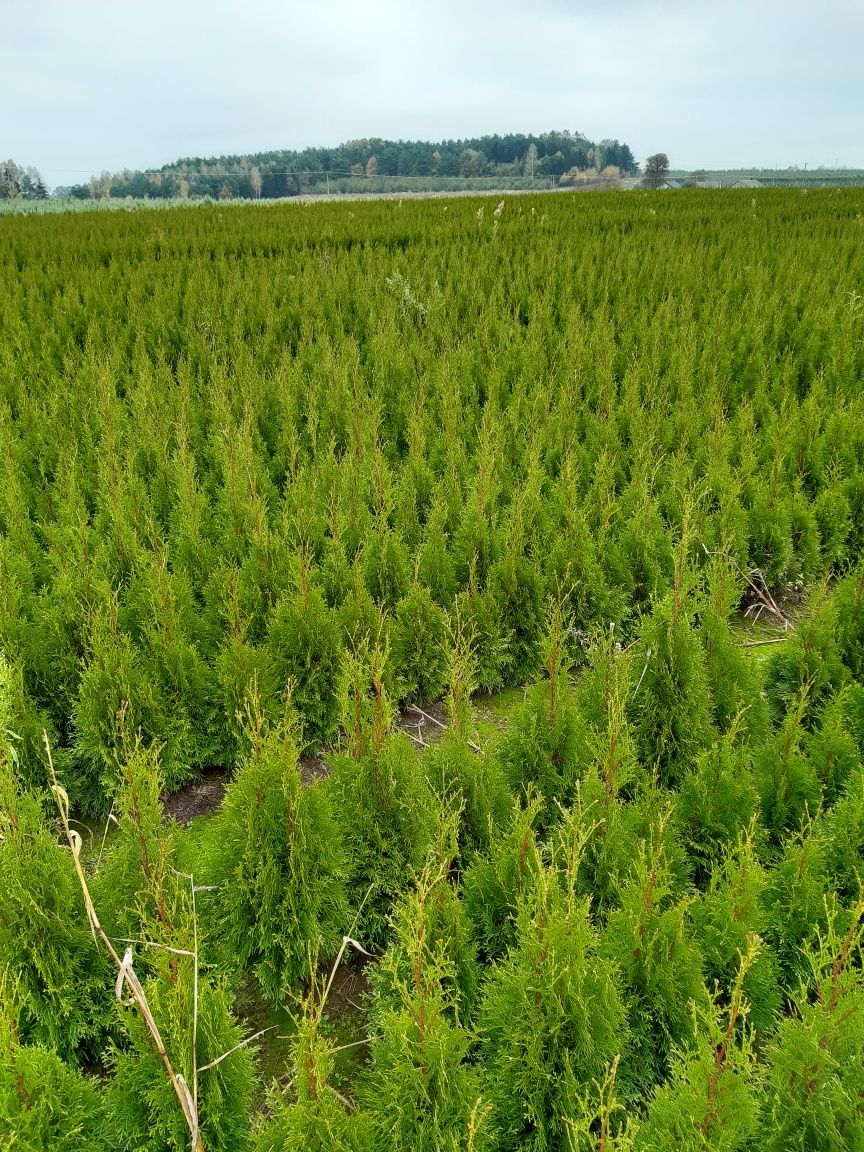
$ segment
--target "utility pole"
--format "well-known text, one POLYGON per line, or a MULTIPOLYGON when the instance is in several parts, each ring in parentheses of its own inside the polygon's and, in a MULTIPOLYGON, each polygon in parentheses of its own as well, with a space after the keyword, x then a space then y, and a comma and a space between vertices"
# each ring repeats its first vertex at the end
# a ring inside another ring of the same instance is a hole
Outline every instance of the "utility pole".
POLYGON ((329 172, 325 173, 326 179, 326 193, 329 198, 330 191, 329 188, 329 172))

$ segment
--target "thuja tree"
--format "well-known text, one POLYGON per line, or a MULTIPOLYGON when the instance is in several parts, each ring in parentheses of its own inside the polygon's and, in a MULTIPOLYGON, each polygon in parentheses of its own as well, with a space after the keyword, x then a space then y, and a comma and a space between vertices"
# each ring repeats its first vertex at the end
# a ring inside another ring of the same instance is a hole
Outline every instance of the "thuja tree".
MULTIPOLYGON (((58 844, 40 797, 23 787, 18 780, 8 730, 0 717, 0 968, 17 974, 8 994, 15 998, 11 1008, 16 1030, 24 1042, 44 1044, 66 1058, 95 1057, 114 1021, 111 1006, 111 974, 88 931, 84 904, 69 854, 58 844)), ((6 700, 0 691, 0 710, 6 700)))
POLYGON ((260 1152, 291 1152, 301 1148, 310 1152, 346 1152, 368 1145, 358 1138, 366 1117, 352 1116, 346 1100, 333 1084, 337 1043, 321 1024, 333 977, 342 954, 341 950, 329 978, 320 972, 314 950, 310 949, 312 975, 304 995, 296 997, 292 1010, 294 1029, 290 1044, 289 1070, 292 1092, 288 1092, 277 1082, 272 1085, 267 1097, 266 1117, 255 1133, 254 1147, 260 1152))
POLYGON ((740 586, 725 560, 721 559, 709 568, 699 608, 699 627, 705 652, 706 672, 711 701, 712 719, 721 733, 741 728, 751 741, 758 742, 766 737, 769 726, 768 708, 761 692, 761 679, 758 665, 748 659, 736 641, 729 626, 729 619, 740 598, 740 586))
POLYGON ((143 745, 139 737, 132 738, 126 731, 123 719, 122 747, 111 788, 113 800, 108 822, 115 824, 116 832, 107 848, 100 852, 99 864, 92 886, 102 919, 111 934, 118 938, 159 939, 163 945, 171 946, 177 899, 185 900, 185 895, 175 884, 173 873, 178 866, 174 826, 165 819, 160 797, 164 785, 157 748, 143 745))
POLYGON ((597 937, 588 913, 588 901, 574 894, 557 869, 547 868, 539 874, 534 885, 518 903, 515 945, 490 971, 479 1015, 486 1097, 493 1106, 499 1149, 553 1149, 562 1147, 567 1133, 567 1117, 575 1116, 583 1106, 581 1094, 628 1045, 628 1029, 615 963, 600 960, 597 937))
POLYGON ((765 676, 765 688, 774 718, 778 719, 805 700, 807 705, 802 710, 801 719, 808 727, 812 725, 819 710, 849 677, 838 646, 837 606, 823 586, 814 590, 806 612, 798 622, 794 632, 767 664, 765 676))
POLYGON ((388 638, 380 627, 375 637, 368 633, 355 637, 343 654, 340 681, 340 719, 347 751, 353 759, 360 760, 368 753, 379 754, 390 730, 395 709, 387 683, 389 650, 388 638))
POLYGON ((848 684, 842 691, 832 698, 822 711, 815 728, 806 734, 804 742, 807 757, 811 762, 820 785, 823 804, 829 806, 837 801, 849 782, 855 778, 862 760, 862 752, 855 730, 855 699, 862 689, 848 684))
POLYGON ((141 649, 119 628, 117 599, 110 592, 92 624, 89 659, 81 678, 75 709, 75 771, 70 782, 72 799, 87 812, 105 812, 105 780, 111 778, 123 738, 123 729, 139 732, 147 743, 160 743, 163 769, 169 787, 177 787, 196 772, 195 763, 184 758, 190 725, 183 709, 175 710, 160 678, 148 673, 141 649))
POLYGON ((633 1056, 632 1073, 643 1088, 665 1076, 673 1049, 689 1041, 692 1035, 691 1001, 701 1006, 705 995, 701 975, 701 957, 690 932, 688 899, 681 897, 680 881, 667 857, 667 839, 670 835, 668 812, 639 847, 638 856, 628 874, 619 877, 618 907, 610 912, 600 943, 603 958, 618 965, 626 995, 633 1056))
POLYGON ((175 571, 166 552, 140 559, 137 563, 119 604, 117 616, 120 632, 131 639, 137 650, 148 681, 157 686, 159 694, 166 702, 165 713, 158 718, 164 727, 153 732, 165 746, 163 751, 164 771, 172 788, 180 784, 189 770, 214 761, 222 749, 211 670, 202 652, 209 648, 210 636, 195 596, 191 577, 180 568, 175 571))
POLYGON ((404 987, 417 977, 404 941, 416 935, 428 955, 435 957, 442 989, 446 992, 451 1016, 462 1023, 470 1022, 476 1001, 479 977, 476 948, 471 922, 459 897, 456 874, 454 870, 457 817, 452 815, 442 821, 424 867, 415 884, 396 904, 391 919, 391 940, 381 964, 376 967, 371 976, 375 996, 382 1007, 398 1005, 404 987))
POLYGON ((341 650, 338 622, 335 614, 326 603, 320 589, 309 585, 305 572, 299 591, 282 596, 275 607, 268 635, 268 648, 271 656, 273 672, 280 689, 290 684, 292 704, 301 722, 304 742, 318 746, 330 740, 335 733, 338 719, 338 690, 341 650))
POLYGON ((759 1123, 759 1101, 755 1084, 756 1051, 747 1023, 748 1006, 744 989, 745 976, 758 951, 758 943, 754 938, 739 959, 738 972, 726 1004, 720 996, 711 996, 704 1005, 694 1006, 694 1042, 676 1051, 668 1081, 659 1087, 650 1102, 645 1120, 639 1128, 634 1144, 636 1151, 653 1152, 674 1148, 695 1152, 710 1149, 727 1152, 750 1148, 759 1123))
POLYGON ((664 783, 677 785, 697 754, 710 743, 714 732, 711 715, 711 702, 705 656, 692 616, 692 609, 677 592, 665 598, 656 605, 640 630, 640 651, 645 655, 643 672, 634 688, 629 704, 641 760, 649 767, 656 766, 664 783))
MULTIPOLYGON (((385 954, 376 980, 384 992, 372 1003, 372 1071, 362 1087, 362 1101, 373 1132, 374 1146, 396 1150, 422 1149, 433 1152, 445 1147, 465 1147, 482 1094, 478 1070, 467 1061, 471 1037, 463 1024, 465 996, 472 978, 470 949, 466 950, 457 902, 446 878, 446 862, 433 856, 395 918, 393 943, 385 954)), ((475 1131, 473 1146, 477 1149, 488 1147, 488 1128, 479 1138, 475 1131)))
POLYGON ((47 715, 35 705, 25 686, 21 662, 10 659, 0 648, 0 737, 4 742, 7 757, 11 757, 19 780, 23 784, 39 789, 45 786, 48 776, 45 760, 45 750, 42 733, 47 730, 50 736, 54 731, 47 715))
POLYGON ((820 822, 824 833, 824 858, 831 885, 844 902, 854 900, 859 888, 860 861, 864 855, 864 763, 859 762, 847 783, 844 792, 830 810, 822 815, 820 822))
POLYGON ((514 715, 510 729, 498 745, 497 754, 510 787, 524 795, 527 788, 535 787, 546 800, 547 806, 541 821, 546 827, 555 822, 558 804, 571 803, 576 782, 587 759, 585 725, 579 712, 569 678, 571 663, 567 647, 569 622, 559 600, 552 605, 545 643, 546 677, 527 691, 524 702, 514 715))
POLYGON ((532 795, 524 807, 514 804, 509 820, 491 842, 487 852, 477 855, 463 874, 462 899, 473 926, 473 933, 482 959, 491 960, 502 956, 515 941, 517 912, 520 903, 536 882, 543 867, 536 829, 542 807, 542 799, 532 795))
POLYGON ((364 642, 346 654, 342 686, 342 719, 346 752, 333 758, 333 770, 324 787, 332 800, 346 852, 348 894, 352 907, 363 907, 358 929, 362 941, 380 945, 386 937, 391 903, 410 884, 411 872, 421 868, 437 828, 438 814, 435 799, 408 738, 400 733, 388 734, 393 711, 384 681, 385 656, 380 646, 364 642))
POLYGON ((639 762, 633 734, 626 712, 627 699, 632 690, 629 678, 632 669, 628 659, 617 651, 611 631, 591 648, 592 666, 581 675, 577 700, 587 725, 587 766, 559 835, 570 840, 576 831, 587 839, 581 856, 578 881, 583 894, 590 895, 595 912, 601 920, 619 903, 619 880, 634 864, 639 844, 652 832, 658 804, 656 791, 639 762))
POLYGON ((774 1025, 781 1001, 778 966, 772 948, 766 943, 754 950, 743 972, 739 959, 750 950, 751 942, 766 932, 768 916, 765 905, 766 871, 759 862, 755 845, 756 825, 755 820, 715 865, 707 891, 694 901, 691 912, 694 932, 703 960, 703 973, 709 989, 716 985, 725 993, 729 993, 739 979, 748 1004, 752 1026, 761 1034, 768 1033, 774 1025))
POLYGON ((509 820, 513 804, 513 799, 495 756, 478 754, 459 733, 448 730, 441 740, 424 751, 421 760, 422 768, 442 813, 453 813, 457 822, 457 860, 460 868, 468 867, 476 852, 487 852, 509 820))
POLYGON ((209 896, 208 914, 213 933, 229 961, 253 970, 266 997, 276 1001, 309 974, 309 946, 319 944, 322 956, 334 956, 347 918, 341 845, 326 791, 316 784, 306 789, 301 781, 295 736, 289 720, 272 726, 264 721, 256 695, 247 698, 246 724, 250 748, 230 786, 208 837, 207 880, 219 890, 209 896))
POLYGON ((333 773, 324 786, 332 799, 346 851, 349 900, 354 908, 363 905, 358 931, 362 942, 380 946, 386 937, 391 904, 410 885, 412 872, 419 869, 434 838, 438 820, 437 805, 409 741, 403 734, 394 734, 386 739, 379 751, 367 753, 358 760, 344 755, 334 760, 333 773))
POLYGON ((792 1148, 819 1148, 836 1152, 864 1144, 864 1115, 860 1106, 864 1089, 864 982, 861 968, 864 903, 860 899, 850 911, 835 911, 805 951, 806 966, 800 983, 793 993, 794 1011, 780 1025, 767 1054, 767 1072, 760 1137, 761 1146, 774 1152, 792 1148))
MULTIPOLYGON (((114 782, 112 816, 118 827, 90 886, 104 924, 116 939, 142 941, 135 964, 173 1064, 188 1078, 240 1042, 243 1036, 233 1014, 233 1000, 224 982, 214 975, 198 937, 195 877, 181 871, 176 824, 165 819, 160 799, 162 780, 157 751, 126 735, 114 782)), ((153 1147, 183 1146, 185 1123, 161 1063, 153 1051, 150 1036, 135 1012, 122 1012, 126 1035, 109 1056, 114 1074, 109 1095, 114 1137, 136 1148, 146 1136, 153 1147)), ((201 1073, 196 1113, 208 1147, 242 1147, 247 1135, 247 1114, 254 1085, 254 1065, 249 1051, 242 1051, 201 1073)))
POLYGON ((13 1006, 21 1000, 11 987, 12 976, 0 976, 0 1129, 9 1148, 34 1149, 55 1149, 59 1152, 75 1152, 83 1147, 99 1152, 110 1149, 109 1134, 105 1123, 104 1106, 93 1083, 77 1069, 64 1063, 52 1048, 41 1043, 31 1044, 22 1043, 13 1006))
POLYGON ((823 931, 837 901, 828 877, 828 841, 824 824, 816 815, 806 817, 797 831, 787 836, 777 859, 768 873, 763 899, 767 915, 765 938, 772 945, 780 970, 781 986, 787 993, 798 986, 806 967, 805 948, 819 930, 823 931))
MULTIPOLYGON (((249 1115, 256 1084, 254 1058, 232 1013, 231 997, 224 982, 203 969, 199 948, 194 877, 173 871, 165 882, 164 903, 171 911, 170 921, 154 923, 152 935, 146 939, 147 975, 139 982, 176 1077, 182 1076, 189 1091, 199 1134, 199 1147, 226 1151, 246 1148, 249 1137, 249 1115)), ((190 1127, 153 1036, 153 1031, 132 1001, 120 1007, 125 1036, 107 1053, 113 1076, 106 1091, 112 1146, 132 1152, 180 1151, 189 1147, 190 1127)), ((124 964, 134 963, 135 945, 125 953, 124 964)))
POLYGON ((690 771, 684 777, 674 801, 677 819, 696 881, 701 884, 710 874, 713 866, 749 825, 759 806, 759 795, 753 779, 753 753, 749 744, 741 738, 740 724, 734 721, 726 733, 698 755, 690 771))
POLYGON ((841 658, 854 677, 860 681, 864 680, 864 564, 859 571, 851 574, 839 583, 833 595, 836 614, 838 646, 841 658))
POLYGON ((120 1020, 103 1060, 113 1073, 105 1090, 106 1124, 113 1148, 130 1150, 185 1149, 193 1132, 193 1148, 243 1148, 248 1130, 248 1113, 255 1084, 253 1061, 231 1012, 231 999, 223 984, 201 969, 194 877, 178 871, 172 833, 163 834, 158 796, 159 775, 155 757, 136 743, 127 747, 114 799, 119 815, 118 856, 106 879, 124 872, 132 908, 113 909, 121 932, 127 926, 137 930, 136 938, 110 938, 100 922, 90 887, 80 863, 80 842, 70 824, 68 798, 52 772, 53 790, 72 857, 82 902, 81 925, 89 923, 91 949, 106 950, 115 964, 115 978, 106 977, 105 990, 113 989, 120 1003, 120 1020), (138 973, 134 966, 138 948, 147 956, 138 973), (123 999, 124 988, 132 993, 128 1001, 123 999))
POLYGON ((428 590, 416 581, 397 604, 392 628, 391 651, 398 694, 402 698, 422 703, 440 699, 446 685, 448 640, 448 624, 446 614, 433 600, 428 590))
POLYGON ((754 781, 759 791, 763 824, 775 842, 779 843, 784 833, 799 828, 803 820, 816 812, 821 801, 821 787, 812 760, 806 753, 803 720, 807 713, 808 693, 806 686, 800 693, 797 703, 792 706, 766 743, 756 754, 754 765, 754 781))

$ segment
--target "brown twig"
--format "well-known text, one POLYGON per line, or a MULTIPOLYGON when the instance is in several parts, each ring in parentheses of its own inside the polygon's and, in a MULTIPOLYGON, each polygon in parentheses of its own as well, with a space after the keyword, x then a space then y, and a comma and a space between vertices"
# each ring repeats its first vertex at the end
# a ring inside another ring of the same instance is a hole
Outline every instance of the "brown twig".
POLYGON ((119 1000, 125 984, 128 988, 140 1011, 174 1089, 190 1131, 194 1152, 204 1152, 204 1145, 198 1127, 198 1118, 193 1098, 182 1075, 174 1071, 143 989, 133 968, 133 955, 131 946, 127 947, 122 960, 102 927, 92 901, 80 858, 81 836, 69 826, 69 796, 57 780, 47 734, 43 730, 43 740, 46 750, 52 784, 51 789, 56 801, 83 895, 88 921, 94 940, 101 940, 118 969, 115 992, 119 1000))
MULTIPOLYGON (((416 705, 408 704, 407 709, 416 713, 442 730, 447 731, 447 725, 425 712, 416 705)), ((473 740, 467 740, 466 742, 469 748, 479 754, 482 754, 482 749, 473 740)))
POLYGON ((709 550, 702 541, 703 550, 707 556, 721 556, 732 564, 738 573, 746 582, 761 602, 762 607, 766 608, 773 614, 779 618, 787 631, 794 626, 794 622, 779 608, 768 587, 763 574, 760 570, 754 569, 748 574, 742 570, 735 559, 727 553, 719 550, 709 550), (752 577, 758 577, 762 584, 761 590, 752 577))

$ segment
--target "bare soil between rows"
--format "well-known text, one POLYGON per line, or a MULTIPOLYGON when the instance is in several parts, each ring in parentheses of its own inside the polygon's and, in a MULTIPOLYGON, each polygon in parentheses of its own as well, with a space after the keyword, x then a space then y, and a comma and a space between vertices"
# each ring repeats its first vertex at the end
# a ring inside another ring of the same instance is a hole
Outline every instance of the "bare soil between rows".
MULTIPOLYGON (((215 812, 221 804, 232 777, 232 771, 227 767, 216 766, 204 769, 200 779, 191 782, 172 793, 163 793, 161 798, 165 816, 185 826, 197 817, 215 812)), ((402 731, 418 746, 427 746, 440 740, 447 726, 443 706, 439 703, 424 705, 421 711, 409 705, 398 713, 394 726, 397 730, 402 731)), ((329 775, 331 767, 321 755, 308 755, 299 759, 301 782, 308 787, 329 775)))

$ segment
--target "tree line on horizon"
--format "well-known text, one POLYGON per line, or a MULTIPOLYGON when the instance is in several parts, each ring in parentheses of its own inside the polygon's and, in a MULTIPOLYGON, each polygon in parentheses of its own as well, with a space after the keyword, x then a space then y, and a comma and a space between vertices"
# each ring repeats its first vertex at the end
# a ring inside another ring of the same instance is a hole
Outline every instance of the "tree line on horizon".
POLYGON ((48 190, 37 168, 32 166, 22 167, 9 158, 0 165, 0 200, 42 200, 48 198, 48 190))
POLYGON ((524 181, 576 178, 579 173, 613 171, 615 175, 633 175, 639 170, 629 145, 610 138, 595 143, 580 133, 567 130, 539 134, 506 134, 435 142, 370 139, 351 140, 333 148, 308 148, 301 151, 277 150, 245 155, 182 158, 155 171, 107 172, 61 191, 74 199, 141 198, 283 198, 310 192, 333 181, 362 182, 382 177, 441 180, 443 186, 454 178, 469 180, 489 178, 524 181))

